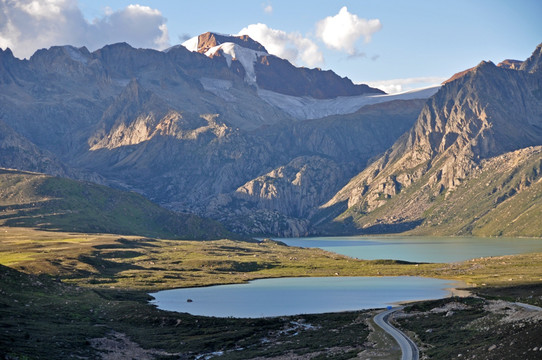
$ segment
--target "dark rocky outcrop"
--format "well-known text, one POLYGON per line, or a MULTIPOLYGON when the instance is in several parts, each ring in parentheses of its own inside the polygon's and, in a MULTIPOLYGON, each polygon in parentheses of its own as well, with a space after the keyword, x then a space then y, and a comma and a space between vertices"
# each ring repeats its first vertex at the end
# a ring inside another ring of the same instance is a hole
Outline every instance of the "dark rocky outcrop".
POLYGON ((350 79, 340 77, 332 71, 324 71, 320 69, 297 68, 286 60, 270 55, 260 57, 255 65, 255 69, 258 86, 263 89, 277 92, 283 94, 295 96, 308 96, 319 99, 327 99, 339 96, 351 96, 367 94, 377 95, 386 93, 378 89, 372 88, 366 85, 354 85, 350 79))

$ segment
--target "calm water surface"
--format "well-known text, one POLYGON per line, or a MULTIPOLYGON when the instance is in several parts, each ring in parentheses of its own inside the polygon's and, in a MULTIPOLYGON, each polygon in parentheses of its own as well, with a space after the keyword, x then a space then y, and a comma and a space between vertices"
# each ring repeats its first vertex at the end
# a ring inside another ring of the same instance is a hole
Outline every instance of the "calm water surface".
POLYGON ((414 277, 387 277, 383 278, 363 277, 325 277, 321 278, 288 278, 255 280, 246 284, 226 285, 207 287, 166 290, 151 294, 156 299, 152 302, 164 310, 186 312, 196 315, 223 317, 263 317, 332 312, 386 307, 397 302, 441 298, 451 295, 449 288, 456 286, 457 282, 437 279, 414 277), (186 302, 189 298, 193 302, 186 302))
POLYGON ((415 262, 456 262, 480 257, 510 255, 533 252, 542 252, 542 239, 512 238, 487 238, 465 237, 416 237, 394 236, 384 237, 353 236, 351 237, 325 237, 303 238, 285 238, 275 239, 292 246, 309 247, 315 247, 360 259, 372 260, 377 259, 391 259, 415 262))
MULTIPOLYGON (((327 278, 290 278, 257 280, 246 284, 167 290, 152 294, 155 298, 154 302, 160 309, 192 313, 190 314, 223 317, 261 317, 345 311, 385 307, 396 302, 441 298, 450 295, 450 288, 457 286, 455 282, 437 279, 410 277, 329 277, 327 278)), ((276 239, 293 246, 315 247, 361 259, 392 259, 416 262, 456 262, 481 257, 507 255, 534 252, 542 252, 542 239, 484 238, 455 238, 382 236, 374 237, 358 237, 329 237, 276 239)))

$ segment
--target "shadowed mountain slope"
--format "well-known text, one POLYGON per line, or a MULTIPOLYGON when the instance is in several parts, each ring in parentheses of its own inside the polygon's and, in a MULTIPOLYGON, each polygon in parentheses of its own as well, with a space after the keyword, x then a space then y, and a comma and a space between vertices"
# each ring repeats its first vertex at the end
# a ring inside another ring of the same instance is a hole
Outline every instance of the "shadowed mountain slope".
POLYGON ((5 226, 30 227, 42 229, 94 233, 108 233, 179 239, 218 239, 232 236, 221 225, 213 221, 200 218, 194 215, 178 214, 157 206, 138 194, 125 192, 90 183, 49 176, 42 174, 0 169, 0 222, 5 226))

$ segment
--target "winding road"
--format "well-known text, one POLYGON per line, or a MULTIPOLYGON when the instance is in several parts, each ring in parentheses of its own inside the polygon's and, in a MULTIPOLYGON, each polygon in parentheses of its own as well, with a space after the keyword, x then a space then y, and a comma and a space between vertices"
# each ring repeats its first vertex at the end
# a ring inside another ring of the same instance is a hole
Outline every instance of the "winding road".
POLYGON ((388 319, 391 314, 395 312, 404 308, 403 306, 381 312, 374 317, 374 322, 380 327, 394 338, 400 346, 402 353, 401 360, 419 360, 419 350, 416 344, 407 336, 401 331, 389 324, 388 319))
POLYGON ((530 311, 542 311, 542 308, 537 306, 524 303, 516 302, 512 303, 523 308, 530 311))

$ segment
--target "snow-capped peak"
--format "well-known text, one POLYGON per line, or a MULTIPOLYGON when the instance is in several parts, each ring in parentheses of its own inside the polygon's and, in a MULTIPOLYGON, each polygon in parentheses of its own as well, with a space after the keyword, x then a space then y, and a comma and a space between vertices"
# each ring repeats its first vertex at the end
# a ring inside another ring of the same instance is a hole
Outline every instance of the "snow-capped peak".
POLYGON ((229 35, 212 32, 208 32, 191 38, 181 44, 190 51, 195 52, 205 53, 211 48, 215 46, 229 42, 235 43, 245 48, 248 48, 257 51, 262 51, 267 52, 264 46, 252 39, 247 35, 229 35))
POLYGON ((186 41, 181 44, 183 46, 190 51, 195 52, 199 51, 198 50, 198 48, 199 36, 195 36, 186 41))
POLYGON ((249 49, 231 42, 227 42, 210 48, 205 54, 206 56, 210 57, 214 56, 217 52, 221 51, 230 67, 233 59, 239 61, 246 71, 245 81, 251 84, 256 84, 256 76, 254 68, 254 64, 257 60, 259 56, 269 55, 266 52, 249 49))

